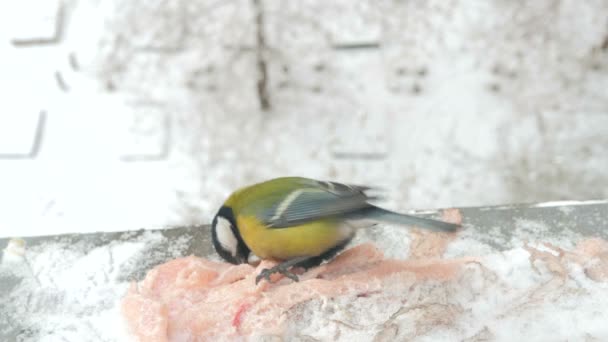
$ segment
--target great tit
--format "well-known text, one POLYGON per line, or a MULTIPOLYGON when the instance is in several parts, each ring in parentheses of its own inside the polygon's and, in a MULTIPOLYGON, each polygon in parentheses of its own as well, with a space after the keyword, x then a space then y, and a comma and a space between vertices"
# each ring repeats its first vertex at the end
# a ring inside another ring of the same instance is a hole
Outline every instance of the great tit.
POLYGON ((334 256, 349 243, 358 228, 368 227, 380 222, 419 227, 444 232, 452 232, 459 228, 460 225, 397 213, 383 209, 367 202, 376 198, 365 194, 372 188, 363 186, 350 185, 298 177, 284 177, 270 180, 242 188, 231 194, 218 211, 212 222, 212 240, 214 248, 222 258, 233 264, 254 263, 260 259, 274 259, 282 262, 269 269, 265 269, 256 277, 256 284, 262 279, 270 280, 270 274, 281 273, 297 282, 297 276, 288 270, 292 267, 300 267, 306 269, 318 265, 334 256))

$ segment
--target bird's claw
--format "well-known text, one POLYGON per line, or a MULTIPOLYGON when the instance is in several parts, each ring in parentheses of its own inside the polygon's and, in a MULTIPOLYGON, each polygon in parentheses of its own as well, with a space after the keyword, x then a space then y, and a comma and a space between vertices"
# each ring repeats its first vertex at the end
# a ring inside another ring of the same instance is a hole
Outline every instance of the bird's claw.
POLYGON ((263 279, 267 279, 267 282, 271 283, 271 278, 270 280, 271 275, 276 273, 281 274, 296 282, 300 281, 299 280, 298 276, 295 274, 291 272, 285 267, 284 267, 280 264, 268 269, 263 269, 260 273, 256 278, 256 285, 263 279))

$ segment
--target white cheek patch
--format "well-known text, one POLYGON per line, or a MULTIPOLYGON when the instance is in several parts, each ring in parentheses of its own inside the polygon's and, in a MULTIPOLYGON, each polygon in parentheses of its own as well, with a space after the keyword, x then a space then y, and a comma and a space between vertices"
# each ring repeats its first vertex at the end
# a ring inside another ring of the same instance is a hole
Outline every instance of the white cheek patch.
POLYGON ((215 226, 217 238, 222 247, 227 251, 231 253, 232 256, 236 256, 237 252, 237 246, 238 242, 235 236, 232 231, 231 227, 231 223, 227 220, 219 216, 217 219, 216 228, 215 226))

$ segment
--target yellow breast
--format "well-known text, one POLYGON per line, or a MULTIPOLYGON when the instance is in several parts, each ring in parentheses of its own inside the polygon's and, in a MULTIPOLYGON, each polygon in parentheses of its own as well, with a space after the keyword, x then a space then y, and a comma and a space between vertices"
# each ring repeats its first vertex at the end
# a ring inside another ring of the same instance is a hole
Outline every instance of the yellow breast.
POLYGON ((263 259, 269 259, 286 260, 294 257, 303 256, 317 256, 337 245, 352 235, 352 229, 346 225, 336 220, 321 220, 288 228, 273 229, 267 227, 253 216, 239 216, 237 219, 237 225, 244 241, 254 254, 263 259))

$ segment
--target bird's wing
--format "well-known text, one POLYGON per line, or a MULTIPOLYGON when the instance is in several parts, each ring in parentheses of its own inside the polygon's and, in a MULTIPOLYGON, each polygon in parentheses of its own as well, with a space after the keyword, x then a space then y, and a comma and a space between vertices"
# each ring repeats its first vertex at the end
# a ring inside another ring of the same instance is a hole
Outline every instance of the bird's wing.
POLYGON ((370 189, 369 187, 311 180, 308 180, 302 183, 302 186, 292 191, 270 208, 261 218, 270 228, 286 228, 323 218, 346 214, 370 206, 367 201, 375 198, 366 195, 365 191, 370 189))

